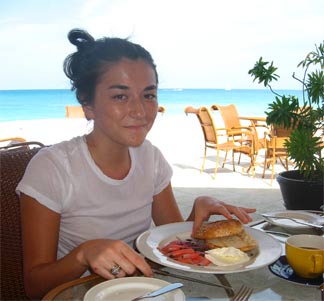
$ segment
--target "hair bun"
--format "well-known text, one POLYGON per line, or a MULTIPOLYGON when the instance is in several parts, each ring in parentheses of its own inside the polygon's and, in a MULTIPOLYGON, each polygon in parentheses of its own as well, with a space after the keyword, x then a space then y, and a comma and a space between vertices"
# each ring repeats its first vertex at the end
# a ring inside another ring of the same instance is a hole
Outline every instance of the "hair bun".
POLYGON ((87 31, 80 29, 72 29, 68 34, 68 38, 71 43, 76 46, 78 50, 81 50, 91 45, 95 42, 95 40, 87 31))

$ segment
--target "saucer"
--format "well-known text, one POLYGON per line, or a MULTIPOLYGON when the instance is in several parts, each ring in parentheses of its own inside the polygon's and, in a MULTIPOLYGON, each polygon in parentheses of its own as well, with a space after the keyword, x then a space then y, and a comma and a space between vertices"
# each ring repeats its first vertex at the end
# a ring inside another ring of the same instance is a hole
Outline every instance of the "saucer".
POLYGON ((287 256, 281 256, 277 261, 273 263, 268 266, 269 270, 275 275, 283 279, 296 284, 306 286, 319 287, 323 282, 323 275, 316 278, 308 279, 310 278, 303 278, 299 276, 294 272, 292 268, 288 263, 286 257, 287 256))
POLYGON ((300 222, 307 222, 312 223, 318 225, 324 225, 324 218, 316 214, 301 210, 284 210, 286 211, 267 212, 267 215, 275 217, 278 217, 278 219, 265 216, 265 220, 269 223, 275 226, 278 226, 287 230, 294 232, 303 233, 307 233, 307 231, 314 231, 314 229, 310 226, 300 224, 288 219, 290 218, 294 219, 300 222))

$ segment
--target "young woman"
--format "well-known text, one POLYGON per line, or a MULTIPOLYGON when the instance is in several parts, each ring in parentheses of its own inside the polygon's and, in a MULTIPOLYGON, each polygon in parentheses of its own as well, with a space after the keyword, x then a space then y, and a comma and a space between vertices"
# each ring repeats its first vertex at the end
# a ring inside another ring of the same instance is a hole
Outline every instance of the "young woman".
MULTIPOLYGON (((158 79, 156 67, 150 54, 141 46, 120 38, 106 38, 95 40, 86 31, 74 29, 67 35, 71 43, 77 46, 77 51, 67 57, 64 63, 64 70, 70 80, 87 119, 93 119, 93 129, 90 134, 44 148, 32 159, 22 180, 17 187, 21 200, 24 254, 24 268, 26 293, 32 298, 40 297, 59 284, 79 277, 88 272, 93 272, 108 279, 130 275, 139 270, 146 276, 152 276, 151 268, 142 257, 132 249, 135 238, 150 227, 152 221, 157 225, 183 221, 172 191, 171 182, 172 170, 159 150, 145 139, 154 122, 158 107, 157 97, 158 79)), ((249 214, 256 210, 233 206, 206 196, 201 196, 194 201, 193 208, 187 220, 194 221, 193 232, 212 214, 221 214, 229 219, 233 213, 244 223, 251 221, 249 214)))

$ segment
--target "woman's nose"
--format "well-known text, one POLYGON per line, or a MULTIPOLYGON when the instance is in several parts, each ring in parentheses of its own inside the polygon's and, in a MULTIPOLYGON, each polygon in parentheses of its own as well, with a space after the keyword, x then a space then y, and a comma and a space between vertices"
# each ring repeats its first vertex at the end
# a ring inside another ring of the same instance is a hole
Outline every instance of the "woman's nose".
POLYGON ((134 117, 141 117, 145 116, 146 112, 145 111, 145 107, 143 102, 140 97, 135 97, 129 102, 130 112, 131 116, 134 117))

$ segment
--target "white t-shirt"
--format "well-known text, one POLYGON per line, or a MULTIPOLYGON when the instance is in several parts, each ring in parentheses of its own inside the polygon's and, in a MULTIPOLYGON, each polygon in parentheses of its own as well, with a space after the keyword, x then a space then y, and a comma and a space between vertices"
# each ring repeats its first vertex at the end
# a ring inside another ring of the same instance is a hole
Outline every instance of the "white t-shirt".
POLYGON ((84 136, 81 136, 40 150, 31 160, 21 181, 17 187, 17 193, 22 192, 32 197, 42 204, 61 215, 58 251, 57 257, 61 258, 83 242, 89 240, 102 238, 117 239, 123 240, 131 246, 138 235, 149 228, 152 222, 151 215, 153 196, 159 193, 169 184, 172 174, 172 169, 158 149, 146 140, 140 147, 130 148, 131 167, 127 176, 121 180, 112 179, 103 174, 91 157, 84 136))

